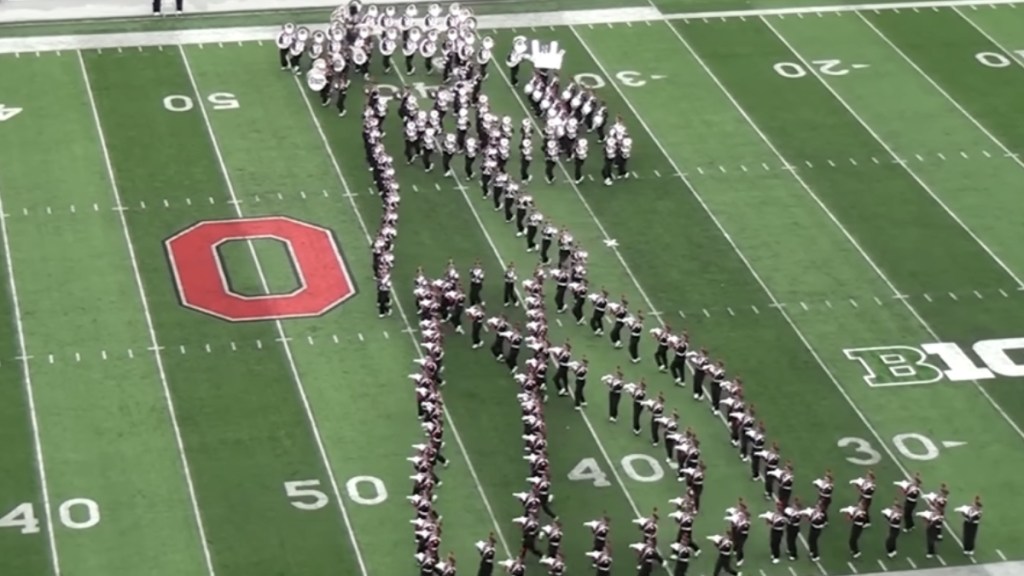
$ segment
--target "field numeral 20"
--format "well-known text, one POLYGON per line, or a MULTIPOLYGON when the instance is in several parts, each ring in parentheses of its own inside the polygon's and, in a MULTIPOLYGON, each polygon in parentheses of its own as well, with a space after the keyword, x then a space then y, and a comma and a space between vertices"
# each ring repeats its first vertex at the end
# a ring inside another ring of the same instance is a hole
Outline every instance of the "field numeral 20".
MULTIPOLYGON (((631 454, 622 458, 621 467, 627 477, 637 482, 652 483, 662 480, 665 474, 660 462, 652 456, 645 454, 631 454)), ((583 458, 568 474, 568 479, 574 481, 588 481, 597 487, 606 487, 611 485, 607 475, 594 458, 583 458)))
MULTIPOLYGON (((58 514, 61 524, 70 529, 82 530, 94 527, 99 523, 101 518, 99 506, 94 500, 83 498, 74 498, 61 503, 58 508, 58 514)), ((0 528, 19 528, 22 534, 34 534, 40 532, 40 523, 33 503, 27 502, 18 505, 0 519, 0 528)))
MULTIPOLYGON (((896 434, 892 439, 893 444, 901 455, 911 460, 920 461, 926 461, 936 459, 939 455, 939 447, 929 438, 923 435, 915 433, 896 434)), ((872 444, 863 438, 846 437, 838 440, 838 446, 843 449, 852 447, 857 456, 849 456, 845 459, 854 464, 868 466, 878 464, 882 458, 881 454, 874 448, 872 444)))
MULTIPOLYGON (((843 65, 841 61, 837 59, 810 60, 810 63, 820 74, 832 76, 841 76, 849 74, 851 69, 843 65)), ((778 75, 792 79, 806 77, 808 73, 807 69, 803 64, 792 62, 781 62, 774 64, 773 68, 778 75)))
MULTIPOLYGON (((309 511, 321 509, 328 505, 330 499, 326 493, 320 489, 321 481, 311 480, 289 481, 284 483, 284 488, 292 506, 300 510, 309 511)), ((349 479, 344 486, 349 499, 358 504, 370 506, 383 503, 388 497, 387 491, 382 481, 378 478, 370 476, 356 476, 349 479)))
MULTIPOLYGON (((213 110, 228 110, 240 108, 240 104, 237 98, 234 94, 225 92, 217 92, 209 95, 207 99, 213 110)), ((192 110, 195 104, 192 97, 183 95, 169 95, 163 99, 163 105, 166 110, 173 112, 186 112, 192 110)))
MULTIPOLYGON (((1002 53, 994 52, 980 52, 975 55, 976 60, 980 63, 988 67, 997 68, 1004 68, 1012 65, 1015 62, 1002 53)), ((1012 50, 1012 54, 1019 58, 1024 59, 1024 50, 1012 50)))

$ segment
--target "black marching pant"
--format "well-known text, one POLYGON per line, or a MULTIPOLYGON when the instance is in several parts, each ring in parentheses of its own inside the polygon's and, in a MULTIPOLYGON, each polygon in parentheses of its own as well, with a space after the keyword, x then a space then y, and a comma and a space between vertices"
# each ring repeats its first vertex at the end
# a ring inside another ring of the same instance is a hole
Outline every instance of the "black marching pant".
POLYGON ((964 552, 973 552, 974 550, 979 524, 976 523, 964 522, 963 529, 963 536, 964 552))
POLYGON ((886 553, 891 554, 896 552, 897 546, 897 539, 900 533, 900 528, 896 527, 890 526, 888 530, 888 534, 885 543, 885 547, 886 553))
POLYGON ((579 407, 580 406, 586 404, 586 400, 584 394, 584 390, 586 382, 585 379, 577 378, 575 382, 575 388, 574 392, 575 402, 575 406, 579 407))
POLYGON ((634 401, 632 409, 632 421, 633 431, 638 434, 641 430, 640 422, 640 418, 643 410, 643 405, 638 402, 634 401))
POLYGON ((738 572, 732 567, 730 556, 725 554, 719 554, 713 572, 713 576, 718 576, 723 571, 733 576, 737 576, 738 572))
POLYGON ((819 557, 819 551, 818 542, 823 529, 811 527, 809 531, 808 542, 809 552, 812 559, 815 559, 819 557))
POLYGON ((783 531, 774 529, 772 529, 770 533, 770 552, 773 560, 779 559, 781 552, 781 546, 783 535, 783 531))
POLYGON ((609 392, 609 417, 612 419, 617 419, 621 397, 621 392, 609 392))

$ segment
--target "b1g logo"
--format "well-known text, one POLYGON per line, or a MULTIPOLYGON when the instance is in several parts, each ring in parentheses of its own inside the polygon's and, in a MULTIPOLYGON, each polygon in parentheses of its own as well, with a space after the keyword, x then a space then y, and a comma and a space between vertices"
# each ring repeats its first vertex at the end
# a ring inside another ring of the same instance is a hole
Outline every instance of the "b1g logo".
POLYGON ((356 294, 356 287, 348 271, 340 249, 331 231, 323 227, 281 216, 199 222, 165 240, 165 247, 181 304, 186 307, 232 322, 314 317, 324 314, 356 294), (219 247, 229 241, 246 241, 272 238, 285 246, 299 284, 295 290, 282 294, 242 295, 230 287, 219 247))
POLYGON ((849 359, 859 362, 866 373, 864 380, 871 387, 903 386, 935 383, 944 379, 955 382, 988 380, 998 377, 1024 377, 1024 338, 1005 338, 978 341, 970 348, 980 361, 980 365, 958 344, 947 342, 926 343, 919 346, 892 346, 845 349, 844 353, 849 359))

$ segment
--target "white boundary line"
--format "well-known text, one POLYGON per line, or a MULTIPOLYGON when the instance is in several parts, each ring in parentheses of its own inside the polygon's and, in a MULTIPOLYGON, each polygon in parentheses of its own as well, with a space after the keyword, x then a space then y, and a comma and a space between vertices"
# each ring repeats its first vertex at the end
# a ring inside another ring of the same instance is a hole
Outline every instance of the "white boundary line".
POLYGON ((4 214, 2 195, 0 193, 0 238, 4 246, 4 254, 9 283, 10 297, 12 303, 18 344, 18 353, 22 368, 22 377, 26 395, 32 432, 35 456, 44 509, 48 544, 54 576, 60 576, 61 569, 55 536, 51 506, 39 424, 37 414, 26 341, 14 273, 12 255, 4 214))
MULTIPOLYGON (((652 7, 624 8, 488 15, 478 17, 479 30, 513 29, 534 32, 539 28, 555 26, 606 25, 673 20, 695 20, 745 18, 772 16, 837 14, 864 11, 888 11, 934 9, 955 9, 963 7, 997 7, 1024 4, 1024 0, 927 0, 911 2, 876 3, 767 9, 714 11, 664 14, 652 7)), ((274 27, 247 27, 213 28, 164 31, 0 38, 0 54, 30 53, 82 49, 99 49, 150 46, 252 42, 272 39, 280 28, 274 27)), ((324 22, 313 22, 306 26, 323 27, 324 22)))
MULTIPOLYGON (((186 451, 161 354, 162 348, 158 341, 130 231, 124 211, 118 210, 122 230, 132 267, 133 274, 143 310, 151 345, 165 400, 186 484, 202 550, 208 574, 214 576, 215 571, 202 517, 199 506, 186 451)), ((123 205, 105 136, 85 62, 82 53, 76 52, 98 137, 112 193, 117 206, 123 205)))
MULTIPOLYGON (((308 422, 339 510, 350 539, 356 561, 363 576, 369 575, 341 492, 317 423, 315 415, 309 400, 285 331, 281 320, 275 320, 274 323, 286 357, 295 384, 307 416, 308 422)), ((245 218, 243 212, 206 108, 204 99, 199 89, 188 58, 184 48, 179 45, 179 51, 218 162, 224 182, 238 218, 245 218)), ((270 293, 269 284, 252 242, 246 242, 250 250, 264 292, 270 293)))
MULTIPOLYGON (((345 195, 364 235, 368 247, 373 241, 368 228, 338 161, 307 94, 307 88, 294 76, 294 83, 304 101, 313 124, 320 138, 338 180, 346 191, 345 195)), ((444 416, 451 430, 475 486, 494 528, 495 533, 507 556, 512 557, 512 549, 508 544, 496 515, 487 496, 482 483, 473 465, 468 452, 447 406, 443 406, 444 416)), ((404 326, 403 332, 408 334, 418 357, 424 358, 417 336, 401 303, 401 299, 396 291, 392 290, 392 298, 404 326)))
MULTIPOLYGON (((997 264, 1002 268, 1019 287, 1024 287, 1024 283, 1008 267, 931 189, 906 163, 900 163, 903 169, 997 264)), ((810 71, 818 81, 885 150, 894 160, 899 158, 891 148, 820 74, 815 68, 810 71)), ((826 213, 882 279, 897 296, 900 292, 877 266, 843 226, 822 203, 818 203, 826 213)), ((976 388, 1019 436, 1024 440, 1024 432, 977 380, 972 380, 976 388)), ((762 17, 762 21, 777 37, 784 46, 806 67, 810 65, 806 59, 766 18, 762 17)), ((941 340, 929 324, 906 299, 902 299, 903 303, 919 323, 936 341, 941 340)), ((808 192, 816 198, 810 188, 805 186, 808 192)))

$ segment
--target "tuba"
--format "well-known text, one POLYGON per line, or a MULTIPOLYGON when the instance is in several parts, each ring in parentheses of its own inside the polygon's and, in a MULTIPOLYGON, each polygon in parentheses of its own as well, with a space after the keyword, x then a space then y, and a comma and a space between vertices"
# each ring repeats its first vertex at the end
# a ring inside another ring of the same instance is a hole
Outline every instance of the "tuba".
POLYGON ((364 49, 360 46, 351 46, 351 61, 357 66, 361 66, 365 64, 368 60, 368 55, 364 49))
POLYGON ((514 67, 519 65, 523 59, 526 59, 528 49, 526 36, 516 36, 513 40, 513 47, 506 62, 509 67, 514 67))
POLYGON ((339 73, 343 72, 347 67, 347 63, 344 57, 341 53, 331 55, 331 68, 335 73, 339 73))
POLYGON ((460 18, 460 25, 463 29, 467 29, 475 33, 478 27, 478 22, 471 9, 466 8, 462 10, 460 18))
POLYGON ((403 50, 403 54, 408 57, 416 54, 419 50, 420 42, 423 38, 423 34, 419 28, 415 27, 408 31, 407 36, 403 50))
POLYGON ((471 45, 463 43, 463 44, 458 45, 457 53, 459 58, 462 62, 468 62, 472 59, 473 53, 473 48, 471 45))
POLYGON ((311 34, 309 29, 303 26, 297 29, 297 37, 298 41, 303 43, 307 42, 310 38, 311 34))
POLYGON ((427 59, 430 59, 434 57, 437 51, 437 45, 435 41, 428 37, 424 39, 420 45, 420 52, 423 57, 427 59))
POLYGON ((287 23, 282 26, 282 29, 277 38, 276 43, 277 47, 282 50, 288 49, 291 46, 295 31, 295 25, 292 23, 287 23))
POLYGON ((384 39, 393 41, 397 41, 401 34, 401 33, 397 27, 392 26, 385 29, 383 33, 384 39))
POLYGON ((309 89, 315 92, 319 92, 325 88, 328 84, 328 80, 324 71, 315 67, 307 72, 306 77, 307 85, 309 89))

